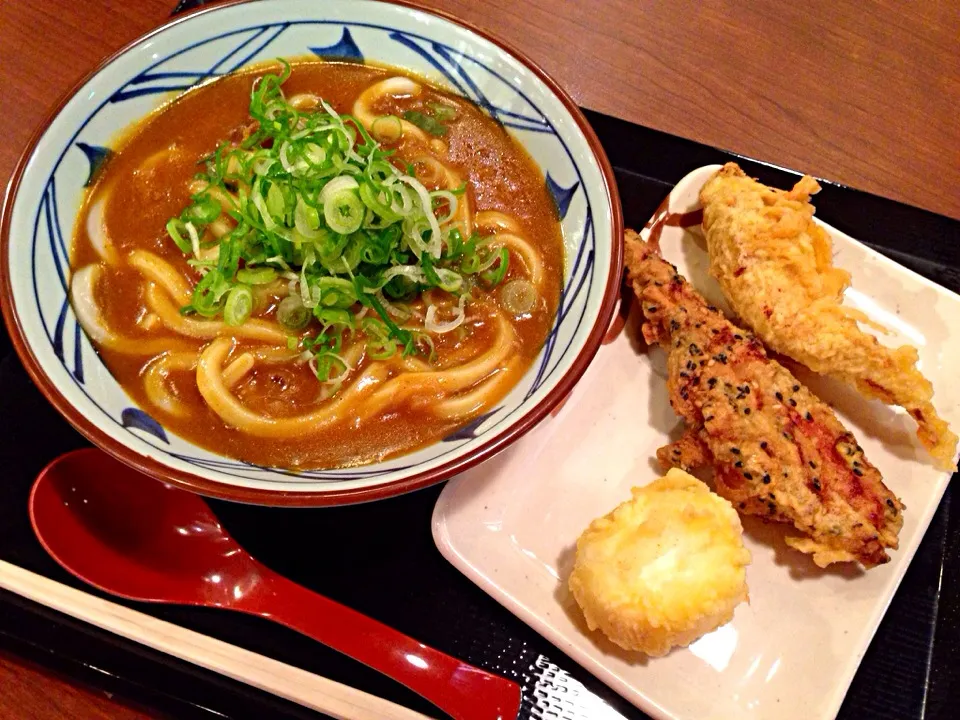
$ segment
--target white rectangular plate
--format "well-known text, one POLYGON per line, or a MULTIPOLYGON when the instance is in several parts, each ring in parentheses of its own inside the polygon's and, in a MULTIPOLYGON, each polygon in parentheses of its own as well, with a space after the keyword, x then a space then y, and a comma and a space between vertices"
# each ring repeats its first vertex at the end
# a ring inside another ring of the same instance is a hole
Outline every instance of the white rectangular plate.
MULTIPOLYGON (((866 572, 850 565, 821 570, 806 556, 784 546, 782 528, 745 517, 745 539, 754 559, 748 570, 750 603, 739 606, 732 622, 659 660, 624 652, 587 628, 565 585, 577 538, 589 522, 629 498, 629 489, 659 476, 654 451, 668 442, 679 424, 668 403, 663 352, 633 343, 627 331, 603 347, 563 408, 503 454, 451 481, 440 497, 433 518, 434 539, 444 556, 478 585, 609 686, 650 715, 673 720, 746 719, 810 720, 835 716, 862 657, 927 528, 951 476, 934 468, 914 437, 914 425, 904 412, 862 399, 837 384, 794 370, 804 383, 833 406, 906 506, 899 546, 890 563, 866 572)), ((854 275, 845 303, 861 309, 893 331, 880 342, 918 346, 922 370, 934 383, 936 407, 954 428, 960 426, 960 389, 951 360, 960 355, 960 298, 824 224, 834 239, 835 263, 854 275)), ((661 250, 700 291, 727 312, 718 287, 706 274, 708 259, 700 229, 663 228, 661 250)), ((719 165, 690 172, 671 193, 668 210, 679 214, 697 208, 699 189, 719 165)))

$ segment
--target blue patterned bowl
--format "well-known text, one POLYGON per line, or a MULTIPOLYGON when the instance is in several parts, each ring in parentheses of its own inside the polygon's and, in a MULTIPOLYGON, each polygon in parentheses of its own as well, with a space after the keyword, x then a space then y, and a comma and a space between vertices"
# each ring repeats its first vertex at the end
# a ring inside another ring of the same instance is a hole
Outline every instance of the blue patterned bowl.
POLYGON ((338 504, 385 497, 440 481, 496 453, 532 427, 566 396, 597 350, 613 314, 620 282, 622 218, 612 172, 596 137, 570 98, 532 62, 493 38, 450 17, 400 4, 357 0, 261 0, 254 3, 220 5, 177 19, 145 36, 101 64, 60 104, 51 121, 39 130, 12 177, 0 224, 0 296, 10 335, 28 371, 49 400, 90 440, 145 473, 208 495, 262 504, 311 505, 338 504), (297 472, 261 467, 220 456, 173 435, 130 400, 102 363, 78 323, 66 296, 71 273, 69 243, 86 184, 117 133, 190 86, 256 62, 310 54, 374 61, 407 68, 474 101, 509 128, 540 165, 560 212, 568 260, 558 316, 543 350, 519 385, 493 410, 443 441, 404 456, 360 468, 297 472))

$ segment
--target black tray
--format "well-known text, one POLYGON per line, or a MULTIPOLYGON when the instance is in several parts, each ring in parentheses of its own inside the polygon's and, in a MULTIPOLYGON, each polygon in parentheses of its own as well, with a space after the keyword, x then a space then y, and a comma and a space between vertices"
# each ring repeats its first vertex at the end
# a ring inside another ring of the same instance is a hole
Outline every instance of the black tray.
MULTIPOLYGON (((586 719, 598 698, 629 719, 644 716, 472 584, 442 558, 431 540, 430 519, 440 485, 408 495, 363 506, 313 510, 263 508, 211 501, 224 525, 252 554, 291 579, 368 614, 450 654, 520 682, 525 693, 520 718, 586 719)), ((960 688, 960 510, 952 510, 949 490, 855 678, 839 717, 878 720, 945 720, 956 717, 954 702, 960 688)), ((12 594, 0 591, 0 647, 175 718, 317 718, 316 713, 146 648, 12 594)), ((68 585, 107 597, 74 580, 47 556, 34 537, 25 511, 29 488, 37 472, 58 453, 87 444, 45 401, 26 375, 4 332, 0 334, 0 558, 68 585)), ((819 217, 947 288, 960 291, 960 222, 827 182, 817 201, 819 217)), ((440 712, 401 686, 335 652, 269 622, 221 611, 116 602, 387 698, 436 717, 440 712)), ((595 113, 586 112, 615 166, 628 226, 641 227, 675 183, 697 166, 735 159, 728 153, 595 113)), ((747 172, 781 188, 796 180, 796 174, 736 157, 747 172)))

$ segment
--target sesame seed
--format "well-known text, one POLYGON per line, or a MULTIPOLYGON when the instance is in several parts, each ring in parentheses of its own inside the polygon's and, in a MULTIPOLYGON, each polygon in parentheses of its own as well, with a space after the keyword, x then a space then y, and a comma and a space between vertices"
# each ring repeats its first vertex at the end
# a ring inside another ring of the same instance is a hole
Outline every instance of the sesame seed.
POLYGON ((800 386, 795 384, 796 385, 793 385, 792 389, 794 392, 798 392, 800 390, 800 386))
POLYGON ((744 413, 745 415, 749 415, 751 413, 751 409, 749 407, 744 409, 744 413))
POLYGON ((861 477, 863 476, 863 472, 858 468, 854 468, 853 471, 856 476, 861 477))
POLYGON ((790 406, 792 407, 796 407, 797 405, 796 401, 792 398, 790 398, 789 401, 790 406))
POLYGON ((812 460, 809 461, 809 466, 813 469, 817 468, 816 467, 816 463, 812 460))
POLYGON ((745 479, 750 480, 752 480, 752 474, 749 472, 744 472, 743 474, 745 479))
POLYGON ((775 396, 778 401, 782 401, 783 399, 783 395, 779 391, 775 393, 775 396))
POLYGON ((735 447, 731 447, 730 450, 731 454, 739 455, 741 452, 739 448, 735 447))
POLYGON ((768 484, 771 482, 771 478, 769 474, 764 474, 763 478, 762 479, 763 484, 768 484))
POLYGON ((760 444, 760 448, 762 449, 766 449, 768 444, 767 443, 766 441, 762 441, 760 444))

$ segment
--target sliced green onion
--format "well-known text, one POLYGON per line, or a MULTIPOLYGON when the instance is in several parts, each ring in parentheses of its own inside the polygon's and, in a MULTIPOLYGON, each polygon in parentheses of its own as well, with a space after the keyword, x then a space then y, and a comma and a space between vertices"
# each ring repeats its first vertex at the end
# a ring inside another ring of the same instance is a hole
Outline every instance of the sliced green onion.
POLYGON ((236 276, 238 281, 250 285, 261 285, 268 284, 276 280, 278 275, 276 269, 269 267, 259 267, 255 268, 245 268, 238 271, 236 276))
POLYGON ((509 263, 509 254, 507 248, 503 246, 496 255, 496 259, 499 260, 491 269, 483 270, 480 274, 481 279, 491 288, 496 287, 503 279, 506 275, 509 263))
POLYGON ((195 226, 192 222, 186 222, 184 225, 190 239, 191 247, 193 253, 196 258, 199 259, 200 249, 200 243, 199 234, 195 226))
POLYGON ((448 128, 436 119, 420 112, 411 110, 404 112, 403 117, 412 124, 429 133, 435 136, 441 137, 447 134, 448 128))
POLYGON ((442 123, 456 120, 459 116, 459 109, 445 103, 431 101, 426 104, 433 117, 438 121, 442 123))
POLYGON ((441 334, 453 331, 461 325, 465 319, 465 306, 466 296, 461 296, 458 303, 455 317, 451 320, 447 322, 440 322, 436 320, 437 307, 434 305, 429 305, 426 312, 425 321, 425 328, 430 332, 441 334))
POLYGON ((382 142, 391 143, 396 142, 402 135, 402 124, 400 118, 394 115, 387 115, 376 118, 371 126, 371 133, 373 137, 382 142))
POLYGON ((328 308, 348 308, 358 301, 353 283, 346 279, 330 277, 324 277, 317 280, 315 284, 311 286, 311 291, 316 291, 317 297, 317 306, 328 308))
POLYGON ((359 187, 358 182, 355 178, 348 176, 340 176, 331 180, 323 187, 319 199, 322 204, 326 204, 327 200, 334 195, 346 190, 355 190, 359 187))
POLYGON ((360 185, 359 192, 360 197, 365 206, 372 211, 384 221, 390 223, 396 222, 401 216, 393 211, 389 204, 390 193, 385 192, 379 194, 369 182, 365 182, 360 185))
POLYGON ((360 234, 355 234, 349 237, 348 241, 340 253, 329 255, 321 255, 319 259, 322 266, 329 272, 334 275, 343 275, 348 274, 356 269, 361 262, 364 244, 362 239, 357 236, 360 234))
POLYGON ((309 323, 311 316, 310 310, 304 306, 299 297, 294 295, 290 295, 279 302, 276 312, 276 317, 279 324, 288 329, 293 330, 298 330, 303 328, 309 323))
POLYGON ((329 326, 336 326, 353 327, 353 316, 348 310, 333 308, 321 308, 317 307, 314 312, 314 316, 324 325, 329 326))
POLYGON ((166 229, 168 234, 180 250, 184 253, 189 253, 193 251, 189 237, 184 237, 186 230, 184 222, 178 218, 170 218, 166 225, 166 229))
POLYGON ((253 295, 249 286, 243 285, 237 285, 230 290, 227 294, 224 309, 224 321, 227 325, 236 326, 242 325, 250 316, 253 306, 253 295))
POLYGON ((279 185, 275 184, 271 184, 266 197, 266 205, 268 210, 273 218, 278 220, 282 220, 285 213, 285 201, 279 185))
POLYGON ((363 222, 365 214, 365 207, 357 192, 353 190, 344 190, 328 197, 324 202, 324 218, 329 228, 335 232, 346 235, 357 231, 363 222))
POLYGON ((508 282, 500 289, 499 294, 502 305, 506 311, 514 315, 525 315, 533 310, 538 300, 538 293, 536 288, 529 280, 518 278, 508 282))
POLYGON ((361 327, 367 337, 366 349, 369 356, 375 360, 384 360, 393 356, 397 350, 396 342, 390 336, 388 326, 383 322, 375 318, 365 318, 361 323, 361 327))
POLYGON ((202 193, 195 196, 193 203, 181 214, 181 218, 185 223, 190 222, 201 225, 209 224, 215 221, 222 211, 221 204, 208 193, 202 193))
POLYGON ((446 201, 448 208, 448 212, 441 217, 436 218, 441 225, 450 221, 457 212, 458 206, 458 199, 456 195, 449 191, 444 190, 434 191, 429 193, 432 203, 431 208, 441 205, 446 201))

